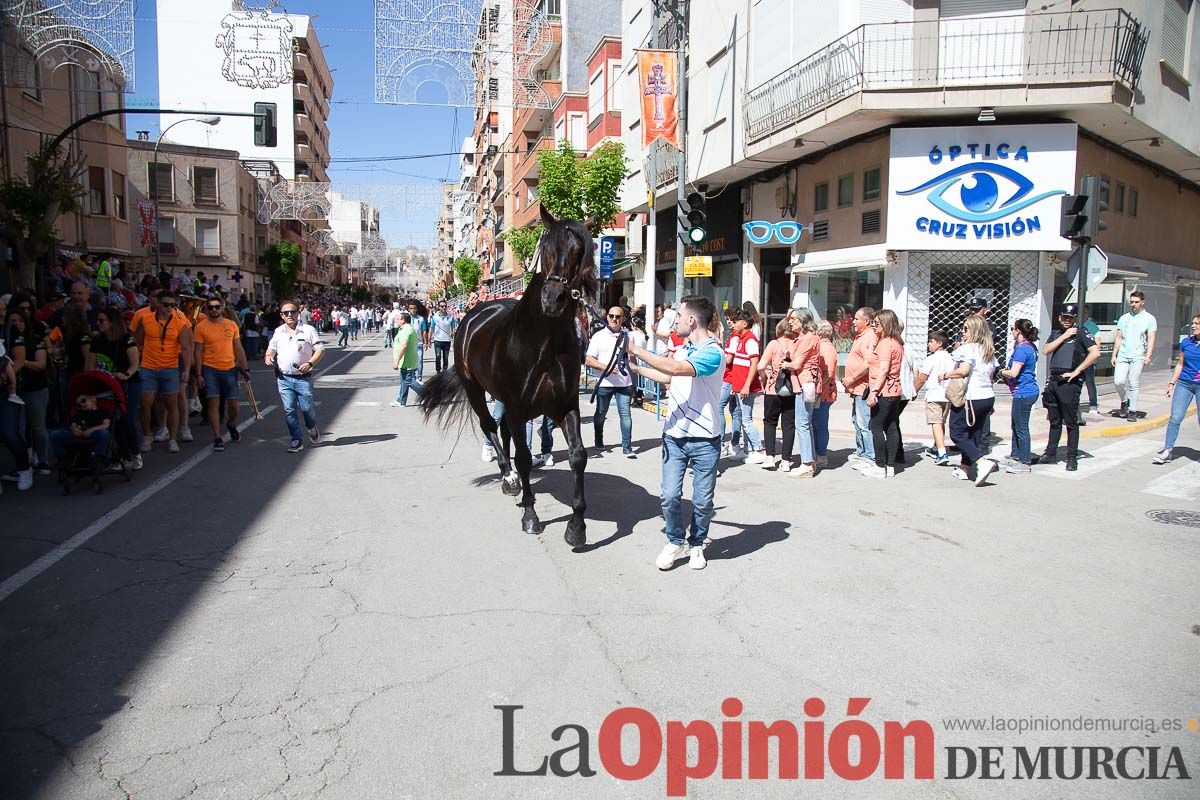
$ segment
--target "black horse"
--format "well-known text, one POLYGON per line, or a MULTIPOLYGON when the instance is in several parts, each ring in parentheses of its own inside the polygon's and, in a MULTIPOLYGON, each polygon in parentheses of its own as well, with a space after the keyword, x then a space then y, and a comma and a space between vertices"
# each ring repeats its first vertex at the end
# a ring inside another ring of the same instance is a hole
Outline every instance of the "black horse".
POLYGON ((525 533, 541 533, 544 527, 536 514, 530 480, 532 457, 525 438, 525 423, 545 414, 564 431, 575 482, 573 512, 563 538, 574 548, 586 544, 584 477, 587 455, 582 439, 579 400, 581 350, 575 322, 581 302, 595 295, 597 285, 592 240, 587 228, 578 221, 556 219, 543 209, 542 216, 545 227, 537 248, 539 268, 520 299, 487 301, 470 310, 461 320, 453 341, 454 365, 425 383, 420 400, 426 421, 436 413, 444 426, 468 410, 462 406, 463 397, 478 419, 479 426, 497 454, 504 493, 514 496, 521 492, 522 526, 525 533), (506 430, 503 445, 486 402, 485 391, 504 404, 502 424, 506 430), (509 438, 516 444, 515 473, 506 447, 509 438))

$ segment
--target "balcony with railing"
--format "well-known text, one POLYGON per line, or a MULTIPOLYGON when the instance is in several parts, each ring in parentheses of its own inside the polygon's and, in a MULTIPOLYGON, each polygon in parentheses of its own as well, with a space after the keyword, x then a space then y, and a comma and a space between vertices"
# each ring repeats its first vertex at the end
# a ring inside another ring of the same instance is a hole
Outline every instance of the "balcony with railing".
POLYGON ((785 129, 858 93, 956 88, 1025 87, 1115 83, 1131 93, 1137 89, 1148 37, 1146 28, 1122 8, 1105 10, 872 24, 859 27, 745 94, 744 110, 746 139, 753 142, 785 129))

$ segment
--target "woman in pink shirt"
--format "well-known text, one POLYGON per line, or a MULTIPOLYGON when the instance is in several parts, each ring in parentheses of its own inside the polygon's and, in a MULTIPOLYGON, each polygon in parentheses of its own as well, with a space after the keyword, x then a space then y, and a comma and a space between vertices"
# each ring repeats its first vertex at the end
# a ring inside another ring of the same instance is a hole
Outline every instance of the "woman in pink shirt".
POLYGON ((801 393, 800 382, 794 373, 790 381, 791 394, 783 398, 778 395, 777 379, 783 364, 791 355, 796 343, 796 335, 791 329, 789 320, 785 318, 776 325, 775 336, 766 346, 758 364, 758 370, 764 393, 764 446, 766 457, 761 465, 765 470, 776 466, 779 472, 790 472, 795 430, 795 415, 796 395, 801 393), (782 460, 776 459, 776 425, 782 423, 782 460))
POLYGON ((812 415, 812 422, 816 467, 823 468, 828 465, 827 453, 829 438, 829 415, 831 406, 837 400, 838 388, 837 377, 838 355, 834 341, 834 329, 829 321, 820 321, 817 326, 817 333, 819 340, 819 365, 822 381, 822 389, 812 415))
POLYGON ((902 394, 900 374, 904 358, 904 348, 901 335, 904 328, 893 311, 885 309, 877 314, 873 323, 879 340, 868 356, 868 386, 867 403, 870 408, 870 423, 875 453, 875 465, 865 467, 860 471, 865 477, 880 478, 893 476, 901 441, 899 423, 902 394))
POLYGON ((810 478, 815 476, 815 459, 812 417, 822 386, 819 353, 820 341, 816 334, 816 321, 809 310, 793 310, 787 320, 796 339, 790 358, 782 363, 782 367, 789 369, 799 382, 800 389, 795 402, 795 423, 801 458, 800 468, 792 472, 793 477, 810 478))

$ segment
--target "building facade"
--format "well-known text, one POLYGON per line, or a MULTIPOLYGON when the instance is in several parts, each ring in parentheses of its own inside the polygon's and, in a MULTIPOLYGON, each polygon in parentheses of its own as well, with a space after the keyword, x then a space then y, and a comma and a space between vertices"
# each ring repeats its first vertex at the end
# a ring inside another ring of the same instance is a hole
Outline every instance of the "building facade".
POLYGON ((187 271, 216 279, 235 297, 243 293, 255 300, 265 299, 266 267, 259 264, 260 248, 265 251, 266 235, 256 223, 255 196, 257 181, 242 165, 236 151, 164 143, 159 147, 156 161, 153 141, 128 141, 128 165, 131 201, 137 209, 157 206, 157 237, 139 234, 133 250, 137 258, 177 275, 187 271))
MULTIPOLYGON (((972 297, 987 297, 997 329, 1022 316, 1048 331, 1056 305, 1075 295, 1068 281, 1070 243, 1058 236, 1061 196, 1075 192, 1084 174, 1109 178, 1107 228, 1096 241, 1109 256, 1108 279, 1088 294, 1093 316, 1106 332, 1124 307, 1130 291, 1142 289, 1161 330, 1152 368, 1168 367, 1178 331, 1200 302, 1200 234, 1193 222, 1200 213, 1200 110, 1186 87, 1200 76, 1196 14, 1176 0, 1122 4, 1118 10, 1085 0, 1062 12, 1014 0, 948 0, 924 2, 850 0, 803 8, 784 0, 762 0, 748 7, 723 0, 694 0, 691 14, 720 24, 690 25, 688 88, 688 182, 708 195, 710 228, 737 233, 740 242, 725 242, 726 268, 697 281, 696 289, 719 300, 752 300, 766 316, 768 332, 790 307, 806 307, 834 324, 840 351, 849 350, 848 318, 859 305, 893 308, 905 323, 907 345, 921 355, 930 329, 958 330, 972 297)), ((657 191, 657 242, 637 269, 638 302, 671 301, 673 282, 675 175, 660 167, 657 191)), ((649 1, 624 3, 625 51, 650 44, 653 12, 649 1)), ((626 210, 644 213, 652 159, 638 158, 623 194, 626 210)), ((632 158, 641 151, 639 120, 625 119, 623 132, 632 158)), ((636 62, 626 58, 626 105, 638 102, 636 62)))
MULTIPOLYGON (((57 57, 57 51, 37 54, 14 25, 4 24, 1 29, 7 79, 1 90, 4 113, 0 118, 3 177, 27 178, 27 159, 38 152, 42 144, 88 113, 123 108, 123 76, 105 70, 100 59, 94 69, 57 57)), ((79 180, 84 190, 78 213, 62 214, 54 221, 59 250, 52 257, 63 259, 87 254, 129 256, 131 209, 126 167, 124 114, 117 114, 83 125, 65 141, 68 148, 83 158, 79 180)), ((5 242, 0 254, 4 267, 0 285, 8 291, 28 282, 30 265, 26 265, 25 281, 17 274, 14 243, 5 242)), ((138 264, 126 264, 136 272, 138 264)), ((86 43, 81 33, 78 44, 86 43)))

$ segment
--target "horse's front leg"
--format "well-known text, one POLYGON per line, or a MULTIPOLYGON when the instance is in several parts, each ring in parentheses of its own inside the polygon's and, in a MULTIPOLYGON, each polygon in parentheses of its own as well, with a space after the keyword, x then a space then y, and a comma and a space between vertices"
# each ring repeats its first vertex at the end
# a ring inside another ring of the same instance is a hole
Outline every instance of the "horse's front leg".
POLYGON ((523 434, 525 426, 524 421, 510 420, 510 430, 513 435, 513 442, 515 446, 515 458, 516 466, 520 479, 522 494, 520 504, 524 509, 522 520, 522 528, 525 533, 534 534, 540 534, 544 529, 544 525, 537 516, 534 506, 535 500, 530 484, 530 475, 532 467, 532 457, 529 447, 523 434))
POLYGON ((584 485, 584 478, 587 459, 587 452, 582 439, 580 413, 577 406, 565 415, 562 424, 565 437, 567 441, 569 461, 575 477, 575 490, 572 505, 573 512, 564 535, 565 542, 572 547, 581 547, 586 544, 586 526, 584 515, 586 504, 584 485))

